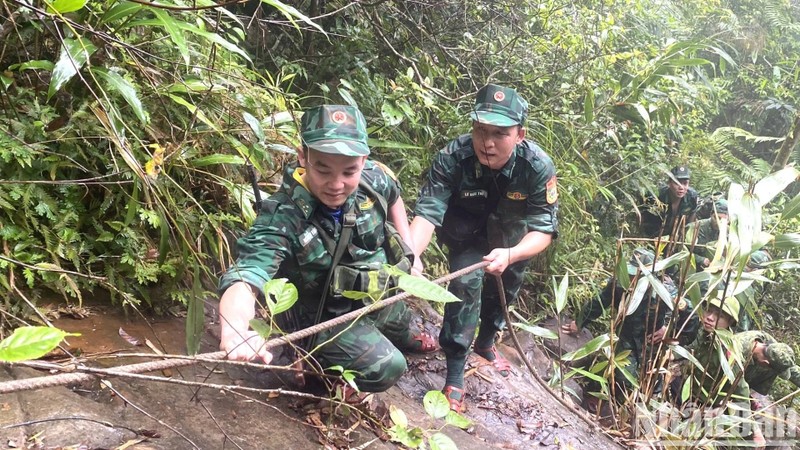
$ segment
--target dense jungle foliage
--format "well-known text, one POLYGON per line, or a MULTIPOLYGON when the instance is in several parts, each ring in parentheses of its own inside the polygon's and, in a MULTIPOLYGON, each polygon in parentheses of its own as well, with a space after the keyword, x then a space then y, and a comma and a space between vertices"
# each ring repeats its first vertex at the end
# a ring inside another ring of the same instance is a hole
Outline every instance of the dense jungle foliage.
MULTIPOLYGON (((412 206, 423 174, 436 150, 470 127, 466 117, 477 89, 487 82, 514 85, 531 104, 527 134, 555 160, 560 184, 560 236, 546 256, 534 262, 529 301, 519 310, 533 321, 557 309, 549 277, 570 275, 566 306, 572 310, 589 298, 613 270, 621 243, 627 253, 635 243, 641 196, 654 192, 672 165, 687 164, 692 170, 692 185, 705 197, 739 184, 746 193, 770 174, 800 161, 800 82, 800 5, 794 0, 733 0, 475 1, 446 0, 369 2, 324 0, 247 2, 102 0, 2 0, 0 31, 0 291, 4 295, 0 330, 35 319, 31 306, 56 294, 73 303, 107 290, 118 304, 166 309, 177 303, 196 308, 215 291, 216 276, 230 263, 234 240, 254 218, 247 161, 256 168, 264 192, 272 191, 283 162, 293 157, 299 110, 325 102, 357 104, 368 119, 373 157, 389 165, 401 179, 407 204, 412 206)), ((768 275, 775 280, 760 303, 762 327, 798 346, 797 264, 798 186, 790 179, 768 204, 751 210, 774 238, 766 244, 776 261, 768 275)), ((425 264, 432 275, 445 273, 444 255, 430 251, 425 264)))

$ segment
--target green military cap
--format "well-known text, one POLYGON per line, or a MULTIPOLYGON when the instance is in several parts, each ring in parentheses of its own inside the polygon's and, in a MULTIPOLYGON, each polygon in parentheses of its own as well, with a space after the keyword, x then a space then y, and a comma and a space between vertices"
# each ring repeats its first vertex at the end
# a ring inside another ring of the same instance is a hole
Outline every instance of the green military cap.
POLYGON ((727 215, 728 213, 728 205, 727 200, 721 198, 716 200, 714 206, 715 204, 716 213, 719 214, 723 214, 727 215))
POLYGON ((683 165, 679 165, 681 166, 676 166, 672 168, 671 172, 674 177, 679 180, 686 179, 690 179, 690 172, 689 168, 683 165))
POLYGON ((762 268, 767 262, 771 261, 771 257, 766 251, 762 250, 758 250, 751 254, 747 263, 747 266, 752 269, 762 268))
POLYGON ((358 109, 352 106, 338 105, 322 105, 308 110, 304 113, 301 123, 301 137, 304 144, 308 147, 324 153, 347 156, 366 156, 370 154, 370 150, 367 144, 366 122, 364 117, 358 109))
POLYGON ((767 346, 766 351, 766 356, 769 362, 769 366, 779 371, 785 370, 795 365, 795 357, 793 349, 789 345, 781 343, 772 343, 767 346))
POLYGON ((633 254, 627 264, 627 268, 629 275, 635 275, 639 269, 639 262, 646 267, 650 268, 654 262, 655 256, 653 252, 643 247, 640 247, 635 249, 633 254))
POLYGON ((470 114, 472 120, 485 124, 503 127, 518 125, 524 125, 527 116, 528 108, 528 103, 518 95, 515 89, 492 84, 488 84, 480 89, 477 94, 474 109, 470 114))
MULTIPOLYGON (((733 320, 732 324, 737 324, 740 312, 740 305, 738 300, 734 297, 728 297, 723 300, 719 297, 709 300, 708 303, 710 305, 715 306, 730 316, 733 320)), ((719 291, 720 295, 724 291, 719 291)))

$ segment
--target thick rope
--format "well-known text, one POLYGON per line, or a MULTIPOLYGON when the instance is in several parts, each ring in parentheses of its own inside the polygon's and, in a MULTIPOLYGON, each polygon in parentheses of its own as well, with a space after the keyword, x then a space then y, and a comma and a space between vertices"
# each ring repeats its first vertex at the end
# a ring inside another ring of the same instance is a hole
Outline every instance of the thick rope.
MULTIPOLYGON (((411 297, 410 293, 401 293, 327 321, 265 342, 264 347, 269 350, 284 344, 304 339, 322 331, 356 319, 411 297)), ((21 391, 38 389, 68 384, 87 382, 95 379, 96 375, 88 373, 77 372, 9 381, 0 383, 0 394, 4 394, 21 391)), ((151 372, 190 365, 199 362, 191 359, 171 359, 121 366, 109 370, 103 375, 112 377, 116 371, 122 374, 151 372)), ((485 267, 490 263, 484 261, 472 265, 432 281, 437 284, 441 284, 485 267)), ((205 354, 196 355, 197 358, 219 360, 223 359, 228 355, 224 350, 205 354)), ((64 370, 73 370, 90 369, 82 364, 77 364, 73 366, 66 365, 64 370)), ((10 365, 14 363, 3 363, 10 365)))

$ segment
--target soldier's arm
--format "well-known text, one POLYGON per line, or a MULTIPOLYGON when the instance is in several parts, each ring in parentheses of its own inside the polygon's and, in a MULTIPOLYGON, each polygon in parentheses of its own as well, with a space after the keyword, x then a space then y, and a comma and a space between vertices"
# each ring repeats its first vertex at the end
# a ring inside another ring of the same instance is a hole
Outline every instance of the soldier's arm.
POLYGON ((249 323, 255 316, 256 295, 252 287, 244 282, 236 282, 227 288, 221 298, 219 310, 221 325, 221 334, 220 349, 227 352, 227 358, 233 360, 249 361, 259 358, 267 365, 272 359, 272 354, 264 348, 265 340, 254 331, 249 330, 249 323))
POLYGON ((426 180, 422 187, 414 209, 415 216, 410 225, 410 232, 413 245, 412 249, 417 260, 428 246, 432 238, 433 233, 436 227, 441 226, 450 198, 455 188, 455 179, 458 168, 452 156, 443 150, 439 152, 428 172, 426 180))
POLYGON ((787 369, 784 373, 784 378, 792 383, 797 387, 800 388, 800 367, 795 365, 787 369))

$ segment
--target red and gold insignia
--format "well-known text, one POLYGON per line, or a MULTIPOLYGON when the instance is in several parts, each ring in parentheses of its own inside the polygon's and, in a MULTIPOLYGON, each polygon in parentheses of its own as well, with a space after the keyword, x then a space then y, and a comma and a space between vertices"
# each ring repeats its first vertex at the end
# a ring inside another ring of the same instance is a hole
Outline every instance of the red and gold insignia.
POLYGON ((332 122, 339 124, 343 123, 347 120, 347 116, 345 112, 341 111, 336 111, 332 113, 331 118, 332 122))
POLYGON ((520 192, 508 192, 506 197, 512 200, 525 200, 528 196, 520 192))
POLYGON ((681 299, 678 304, 678 310, 681 311, 685 310, 688 305, 685 299, 681 299))
POLYGON ((505 100, 505 96, 504 92, 500 91, 496 91, 493 96, 493 97, 496 102, 501 102, 505 100))
POLYGON ((371 198, 367 197, 364 201, 359 204, 359 209, 363 211, 367 210, 372 209, 374 205, 374 201, 371 198))
POLYGON ((557 179, 555 175, 546 183, 546 200, 548 204, 552 204, 556 202, 558 198, 557 183, 557 179))

